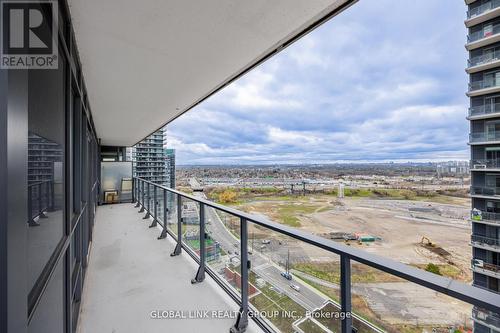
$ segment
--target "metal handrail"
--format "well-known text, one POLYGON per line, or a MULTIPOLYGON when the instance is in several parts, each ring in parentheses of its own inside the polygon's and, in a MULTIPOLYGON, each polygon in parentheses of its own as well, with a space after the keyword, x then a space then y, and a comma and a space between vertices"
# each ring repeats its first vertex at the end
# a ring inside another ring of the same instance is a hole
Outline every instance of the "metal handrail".
POLYGON ((481 213, 482 217, 482 220, 499 221, 500 221, 500 213, 488 212, 483 212, 481 213))
POLYGON ((492 79, 481 80, 475 81, 469 83, 469 92, 489 88, 496 87, 500 86, 500 79, 498 82, 497 80, 492 78, 492 79))
POLYGON ((500 24, 498 24, 493 26, 491 34, 487 35, 483 34, 485 33, 484 30, 476 31, 478 32, 470 33, 467 37, 467 42, 470 43, 480 40, 484 38, 490 37, 499 33, 500 31, 500 24))
POLYGON ((467 19, 470 19, 477 16, 481 15, 486 12, 497 8, 500 6, 500 1, 498 0, 492 0, 472 9, 468 10, 467 13, 467 19))
MULTIPOLYGON (((486 114, 499 113, 500 111, 500 103, 496 103, 492 105, 490 104, 477 106, 471 107, 469 109, 469 116, 485 115, 486 114)), ((499 53, 499 60, 500 58, 500 51, 499 53)))
POLYGON ((471 259, 471 265, 474 269, 475 267, 479 268, 493 272, 498 273, 500 273, 500 266, 498 265, 485 262, 483 262, 480 264, 479 264, 477 259, 471 259))
POLYGON ((500 195, 500 187, 477 186, 476 186, 471 186, 470 189, 470 193, 473 195, 478 195, 495 196, 500 195))
POLYGON ((500 141, 500 131, 498 132, 494 131, 496 132, 480 132, 470 133, 469 137, 470 143, 479 142, 500 141))
POLYGON ((477 169, 496 168, 500 168, 500 159, 472 159, 470 163, 470 168, 473 169, 477 169))
POLYGON ((497 239, 489 237, 478 235, 471 235, 471 242, 476 242, 489 245, 492 246, 500 246, 500 239, 497 239))
MULTIPOLYGON (((177 196, 178 219, 177 224, 178 229, 177 246, 173 254, 186 247, 183 243, 181 233, 182 213, 181 199, 184 198, 200 203, 200 216, 203 220, 205 215, 201 213, 205 207, 210 207, 240 218, 241 228, 241 253, 247 253, 247 245, 248 235, 244 234, 247 222, 251 222, 276 232, 336 254, 340 256, 341 260, 341 311, 351 313, 350 266, 350 261, 353 260, 435 291, 439 292, 468 303, 495 312, 500 312, 500 295, 441 276, 415 268, 399 262, 369 253, 365 251, 351 247, 284 225, 269 221, 258 216, 253 215, 169 188, 141 178, 134 177, 133 192, 136 207, 141 207, 140 213, 146 211, 148 216, 155 213, 148 206, 149 198, 145 202, 145 185, 162 189, 163 193, 170 192, 177 196)), ((240 315, 237 321, 237 326, 248 314, 248 299, 242 298, 241 303, 243 307, 246 301, 247 308, 240 309, 240 315)), ((342 321, 342 332, 351 332, 352 318, 342 321)), ((200 269, 210 271, 200 259, 200 267, 196 276, 200 275, 200 269)), ((200 238, 205 236, 200 231, 200 238)), ((162 226, 167 229, 166 222, 162 226)), ((198 282, 196 277, 193 282, 198 282)), ((242 270, 243 276, 246 270, 242 270)))
POLYGON ((494 313, 490 311, 483 309, 478 308, 474 308, 472 312, 472 317, 475 319, 480 320, 490 325, 492 325, 496 327, 500 327, 500 316, 498 313, 494 313))

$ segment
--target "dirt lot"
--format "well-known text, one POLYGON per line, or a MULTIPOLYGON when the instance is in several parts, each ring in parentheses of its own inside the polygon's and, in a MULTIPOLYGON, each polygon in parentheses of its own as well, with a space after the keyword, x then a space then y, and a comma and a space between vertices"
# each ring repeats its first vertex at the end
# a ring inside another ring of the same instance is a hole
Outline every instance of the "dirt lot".
MULTIPOLYGON (((330 239, 330 233, 348 233, 375 236, 377 241, 361 243, 350 241, 349 245, 363 248, 367 251, 419 267, 423 267, 430 262, 450 271, 453 278, 469 282, 471 278, 470 268, 471 250, 468 245, 470 236, 470 225, 468 218, 470 204, 468 199, 453 198, 459 203, 453 205, 410 200, 387 200, 364 198, 350 198, 338 199, 327 196, 317 196, 313 197, 297 197, 296 199, 278 200, 252 201, 241 204, 240 208, 253 213, 263 214, 273 220, 293 226, 330 239), (425 246, 428 242, 420 243, 424 235, 432 242, 434 246, 425 246)), ((330 261, 333 257, 325 252, 290 240, 288 244, 292 255, 297 252, 301 260, 322 261, 330 261)))

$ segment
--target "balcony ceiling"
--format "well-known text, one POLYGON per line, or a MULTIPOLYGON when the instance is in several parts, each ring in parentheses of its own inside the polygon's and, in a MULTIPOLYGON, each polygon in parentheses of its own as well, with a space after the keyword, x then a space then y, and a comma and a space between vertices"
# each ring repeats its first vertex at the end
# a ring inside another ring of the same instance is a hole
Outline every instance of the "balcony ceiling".
POLYGON ((246 1, 224 0, 209 1, 191 0, 174 1, 168 0, 68 0, 93 117, 98 135, 103 145, 131 146, 163 125, 168 123, 223 86, 298 37, 356 0, 256 0, 246 1))

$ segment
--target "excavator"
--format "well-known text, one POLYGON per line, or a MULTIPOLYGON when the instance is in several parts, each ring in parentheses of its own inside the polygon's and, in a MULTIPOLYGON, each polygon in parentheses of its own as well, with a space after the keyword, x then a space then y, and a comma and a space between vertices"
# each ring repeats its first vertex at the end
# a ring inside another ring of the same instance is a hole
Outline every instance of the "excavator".
POLYGON ((431 241, 431 239, 425 236, 422 236, 420 243, 420 244, 424 244, 424 241, 427 241, 427 245, 430 246, 435 247, 436 244, 431 241))

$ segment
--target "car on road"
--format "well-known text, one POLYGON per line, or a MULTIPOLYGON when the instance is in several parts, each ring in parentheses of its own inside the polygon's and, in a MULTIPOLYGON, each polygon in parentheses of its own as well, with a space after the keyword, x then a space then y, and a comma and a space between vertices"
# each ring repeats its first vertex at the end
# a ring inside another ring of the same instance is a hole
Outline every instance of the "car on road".
POLYGON ((300 292, 300 286, 294 284, 290 284, 290 287, 294 290, 298 292, 300 292))
POLYGON ((266 239, 264 240, 262 240, 262 244, 270 244, 270 240, 266 239))
POLYGON ((281 272, 281 276, 288 280, 292 280, 292 275, 288 272, 281 272))

